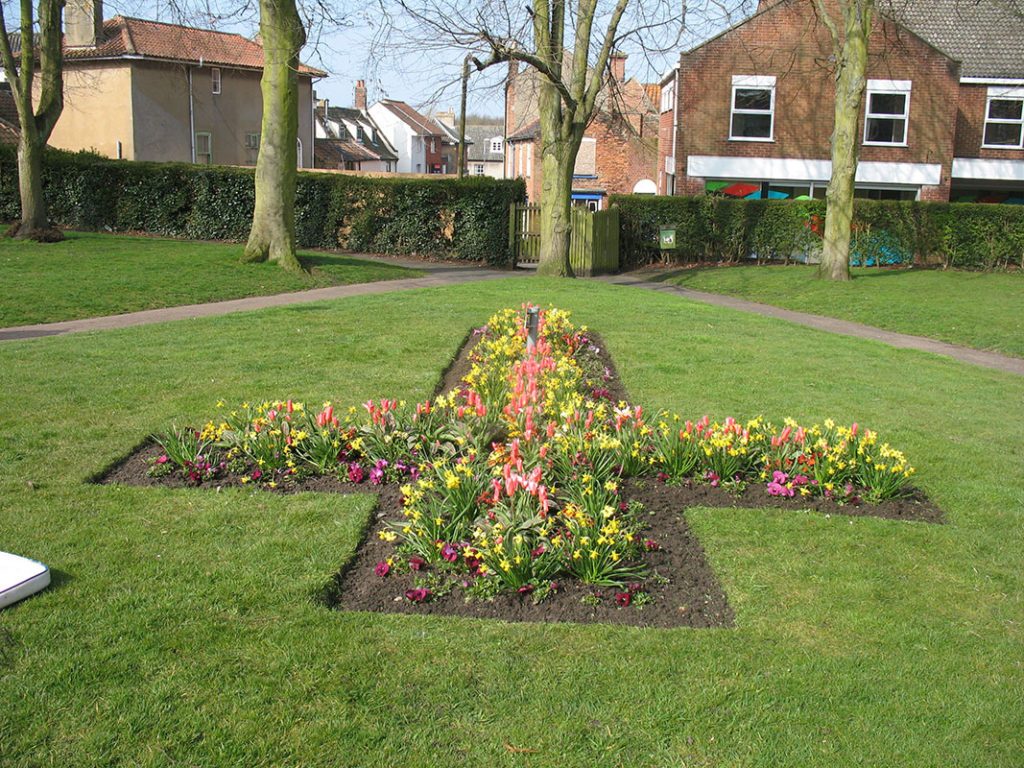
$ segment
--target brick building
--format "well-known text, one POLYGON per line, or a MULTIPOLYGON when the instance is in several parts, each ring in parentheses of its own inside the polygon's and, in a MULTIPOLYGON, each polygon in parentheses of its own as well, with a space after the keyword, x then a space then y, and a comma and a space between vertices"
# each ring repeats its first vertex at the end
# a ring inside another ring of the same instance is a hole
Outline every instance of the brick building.
MULTIPOLYGON (((625 55, 616 55, 611 58, 609 80, 599 99, 594 118, 586 128, 575 165, 572 195, 575 204, 598 210, 605 208, 609 194, 627 194, 636 191, 655 191, 658 119, 657 112, 658 86, 645 85, 625 77, 625 55)), ((513 64, 506 89, 505 178, 524 178, 529 201, 539 201, 541 186, 541 146, 536 72, 531 69, 517 70, 513 64)))
MULTIPOLYGON (((871 37, 865 97, 861 110, 857 195, 874 198, 935 200, 1020 197, 1024 191, 1024 149, 1022 145, 1022 105, 1024 101, 1024 18, 992 0, 880 0, 871 37)), ((816 13, 814 0, 762 0, 755 15, 681 55, 678 64, 662 79, 658 184, 661 194, 697 194, 718 190, 755 197, 823 197, 831 173, 830 142, 833 125, 834 82, 831 38, 816 13)))

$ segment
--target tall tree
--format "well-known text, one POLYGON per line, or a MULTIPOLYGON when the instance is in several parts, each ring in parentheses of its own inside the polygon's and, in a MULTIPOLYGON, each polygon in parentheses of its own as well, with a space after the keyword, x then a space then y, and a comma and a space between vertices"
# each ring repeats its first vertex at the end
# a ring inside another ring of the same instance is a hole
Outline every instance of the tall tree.
POLYGON ((296 254, 294 203, 297 176, 298 80, 299 54, 306 40, 306 33, 294 0, 260 0, 260 32, 262 39, 264 67, 261 83, 263 107, 260 146, 255 175, 255 204, 252 227, 242 259, 248 262, 271 260, 290 270, 301 270, 296 254))
POLYGON ((530 0, 523 6, 510 0, 396 0, 402 11, 401 20, 387 13, 390 0, 381 0, 383 15, 399 28, 396 36, 388 26, 385 36, 421 45, 440 45, 475 52, 471 59, 478 72, 499 63, 513 62, 533 69, 537 77, 537 103, 540 123, 542 183, 540 197, 541 246, 538 273, 570 277, 569 250, 571 231, 571 189, 575 162, 587 125, 594 119, 607 83, 610 54, 627 40, 640 50, 651 50, 660 38, 666 38, 662 50, 677 44, 683 23, 678 4, 663 0, 530 0))
POLYGON ((831 177, 826 193, 826 217, 822 258, 818 272, 821 278, 837 281, 850 281, 849 259, 854 201, 854 193, 859 147, 858 121, 865 91, 869 43, 872 25, 875 0, 833 0, 840 19, 833 18, 825 0, 816 0, 818 11, 832 39, 835 63, 834 129, 831 141, 831 177))
POLYGON ((17 151, 21 208, 21 220, 7 231, 7 236, 44 241, 63 240, 63 234, 50 227, 42 187, 42 162, 43 150, 63 109, 62 46, 62 11, 65 0, 38 0, 38 40, 39 90, 38 107, 33 108, 33 90, 37 53, 34 34, 34 16, 32 0, 21 0, 20 51, 16 60, 0 3, 0 54, 19 117, 20 137, 17 151))

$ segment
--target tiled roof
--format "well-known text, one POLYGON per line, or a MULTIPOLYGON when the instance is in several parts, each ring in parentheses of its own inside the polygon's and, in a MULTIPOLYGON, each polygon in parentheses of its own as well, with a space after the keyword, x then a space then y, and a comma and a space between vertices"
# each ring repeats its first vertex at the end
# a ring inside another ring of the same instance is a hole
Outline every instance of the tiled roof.
POLYGON ((346 162, 359 162, 381 160, 380 156, 354 140, 348 139, 315 139, 315 166, 320 167, 331 167, 337 165, 342 165, 346 162))
POLYGON ((499 124, 466 124, 466 135, 469 142, 467 149, 467 160, 476 162, 489 161, 502 161, 504 157, 504 152, 491 152, 492 139, 502 136, 503 126, 499 124))
POLYGON ((961 77, 1024 78, 1024 2, 1019 0, 886 0, 886 14, 952 58, 961 62, 961 77))
MULTIPOLYGON (((116 16, 103 22, 103 38, 97 46, 88 48, 65 48, 64 57, 68 61, 117 58, 129 56, 160 60, 252 69, 263 69, 263 50, 259 44, 238 34, 192 28, 178 25, 120 16, 116 16)), ((326 76, 325 72, 300 64, 299 73, 312 76, 326 76)))
POLYGON ((0 88, 0 143, 9 144, 18 144, 20 136, 20 123, 15 102, 8 83, 1 83, 0 88))
POLYGON ((8 83, 0 83, 0 120, 14 126, 19 126, 20 122, 14 98, 8 83))
POLYGON ((513 135, 506 138, 507 142, 537 139, 540 135, 540 120, 537 119, 527 125, 513 135))
POLYGON ((342 141, 363 149, 359 150, 353 149, 347 150, 350 156, 344 159, 354 161, 375 159, 397 161, 399 157, 390 143, 370 116, 356 108, 328 107, 325 114, 321 107, 317 107, 316 116, 332 139, 342 141), (337 123, 343 123, 348 134, 342 138, 337 133, 337 123), (359 133, 352 134, 351 123, 362 129, 362 139, 359 138, 359 133), (356 157, 361 152, 370 153, 365 157, 356 157))
POLYGON ((18 130, 3 121, 0 121, 0 143, 9 144, 18 144, 20 139, 20 134, 18 130))
POLYGON ((404 102, 387 99, 383 99, 380 103, 415 131, 416 135, 445 137, 448 133, 434 120, 424 116, 404 102))

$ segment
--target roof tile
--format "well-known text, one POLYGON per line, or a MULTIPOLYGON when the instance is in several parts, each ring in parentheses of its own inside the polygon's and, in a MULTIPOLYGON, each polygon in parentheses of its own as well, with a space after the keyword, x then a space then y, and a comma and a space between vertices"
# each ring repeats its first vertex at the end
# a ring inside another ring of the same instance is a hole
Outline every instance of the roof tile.
MULTIPOLYGON (((187 27, 179 25, 120 16, 103 21, 103 40, 94 48, 66 48, 64 54, 66 60, 86 60, 100 58, 118 58, 126 56, 140 56, 154 59, 253 69, 263 69, 263 48, 256 42, 237 34, 187 27)), ((325 76, 326 72, 300 64, 299 73, 314 76, 325 76)))

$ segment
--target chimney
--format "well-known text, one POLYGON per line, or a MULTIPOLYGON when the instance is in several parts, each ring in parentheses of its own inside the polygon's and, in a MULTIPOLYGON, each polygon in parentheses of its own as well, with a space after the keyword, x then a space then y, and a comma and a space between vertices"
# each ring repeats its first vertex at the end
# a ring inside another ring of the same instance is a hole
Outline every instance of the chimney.
POLYGON ((354 104, 355 108, 361 111, 366 111, 367 107, 367 92, 364 80, 358 80, 355 87, 354 94, 354 104))
POLYGON ((96 47, 102 40, 103 13, 101 0, 67 0, 65 11, 65 42, 68 48, 81 48, 96 47))
POLYGON ((628 55, 619 52, 615 52, 610 55, 609 62, 609 71, 612 79, 618 82, 625 82, 625 63, 628 55))

